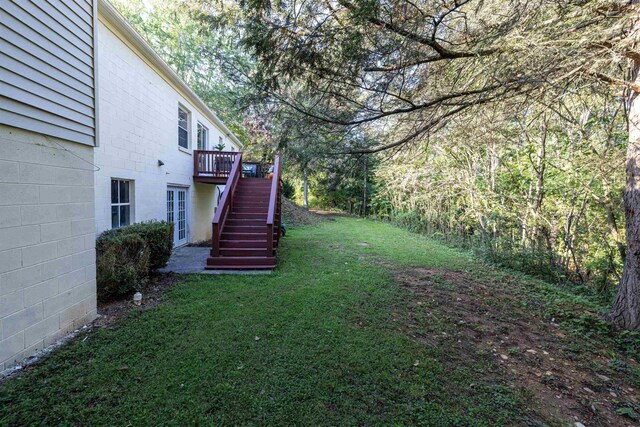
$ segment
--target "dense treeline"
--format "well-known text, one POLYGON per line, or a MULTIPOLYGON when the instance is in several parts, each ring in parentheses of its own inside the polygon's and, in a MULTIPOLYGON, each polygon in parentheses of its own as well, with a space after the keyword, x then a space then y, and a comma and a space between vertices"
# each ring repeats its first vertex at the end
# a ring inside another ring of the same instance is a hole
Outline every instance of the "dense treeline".
POLYGON ((592 95, 586 101, 577 95, 553 106, 523 107, 517 106, 505 112, 485 111, 460 118, 428 142, 395 154, 374 171, 375 194, 371 201, 370 213, 398 222, 409 227, 477 248, 493 260, 550 278, 591 284, 601 290, 611 290, 620 279, 624 254, 624 222, 621 197, 624 180, 623 168, 626 137, 624 110, 616 99, 592 95))
POLYGON ((625 252, 623 211, 621 197, 625 179, 623 169, 627 135, 625 111, 619 99, 606 92, 585 95, 574 94, 550 105, 513 105, 500 109, 482 109, 460 117, 427 141, 389 153, 362 156, 348 161, 325 160, 310 180, 313 207, 336 208, 360 215, 366 214, 476 250, 490 260, 556 281, 569 281, 588 285, 609 295, 620 279, 625 252))

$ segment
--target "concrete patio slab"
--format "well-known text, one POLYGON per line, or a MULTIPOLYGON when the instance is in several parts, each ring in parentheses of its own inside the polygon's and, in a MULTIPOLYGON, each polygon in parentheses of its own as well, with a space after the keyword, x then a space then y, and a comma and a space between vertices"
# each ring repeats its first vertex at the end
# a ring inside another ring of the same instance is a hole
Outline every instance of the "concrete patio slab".
POLYGON ((207 247, 198 247, 185 246, 174 249, 166 267, 159 270, 162 274, 171 272, 181 274, 211 274, 215 275, 224 274, 247 275, 260 275, 271 274, 272 270, 206 270, 205 265, 211 249, 207 247))

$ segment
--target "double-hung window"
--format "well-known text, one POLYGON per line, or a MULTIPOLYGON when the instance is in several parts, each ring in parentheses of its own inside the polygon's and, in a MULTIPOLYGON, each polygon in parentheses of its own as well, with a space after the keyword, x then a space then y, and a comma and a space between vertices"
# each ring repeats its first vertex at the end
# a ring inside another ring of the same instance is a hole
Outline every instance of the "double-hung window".
POLYGON ((208 146, 208 130, 205 126, 198 122, 197 127, 197 149, 200 150, 207 150, 208 146))
POLYGON ((111 179, 111 210, 112 228, 117 228, 131 224, 131 181, 118 179, 111 179))
POLYGON ((189 147, 189 113, 186 109, 179 105, 178 112, 178 145, 183 148, 188 149, 189 147))

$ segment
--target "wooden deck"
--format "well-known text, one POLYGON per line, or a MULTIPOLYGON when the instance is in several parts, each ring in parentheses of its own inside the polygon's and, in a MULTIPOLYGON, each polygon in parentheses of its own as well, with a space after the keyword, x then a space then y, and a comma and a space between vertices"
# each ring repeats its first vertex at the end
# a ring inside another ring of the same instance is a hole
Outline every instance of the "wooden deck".
POLYGON ((194 150, 194 173, 193 177, 195 182, 222 185, 226 184, 236 157, 241 153, 234 152, 194 150))
MULTIPOLYGON (((236 157, 242 153, 236 152, 215 151, 207 150, 194 150, 194 182, 222 185, 226 184, 231 172, 236 157)), ((267 178, 270 164, 261 162, 243 161, 241 167, 241 175, 245 177, 262 178, 267 178)))

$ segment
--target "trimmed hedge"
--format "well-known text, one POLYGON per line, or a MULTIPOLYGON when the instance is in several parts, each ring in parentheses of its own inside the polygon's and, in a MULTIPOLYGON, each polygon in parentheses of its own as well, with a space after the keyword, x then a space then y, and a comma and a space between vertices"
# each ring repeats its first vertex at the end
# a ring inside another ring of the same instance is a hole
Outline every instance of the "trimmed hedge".
POLYGON ((162 221, 149 221, 106 231, 99 236, 96 243, 97 267, 97 278, 98 298, 103 301, 142 290, 148 279, 150 272, 165 266, 169 260, 173 246, 173 232, 174 224, 162 221))
POLYGON ((165 221, 150 221, 134 224, 125 228, 129 228, 132 233, 140 235, 145 241, 150 251, 150 262, 149 267, 152 272, 166 266, 172 253, 173 247, 174 223, 170 223, 165 221))
POLYGON ((146 282, 149 272, 149 251, 143 238, 135 234, 114 234, 109 236, 99 238, 96 244, 97 262, 97 289, 98 299, 102 301, 141 290, 146 282))

